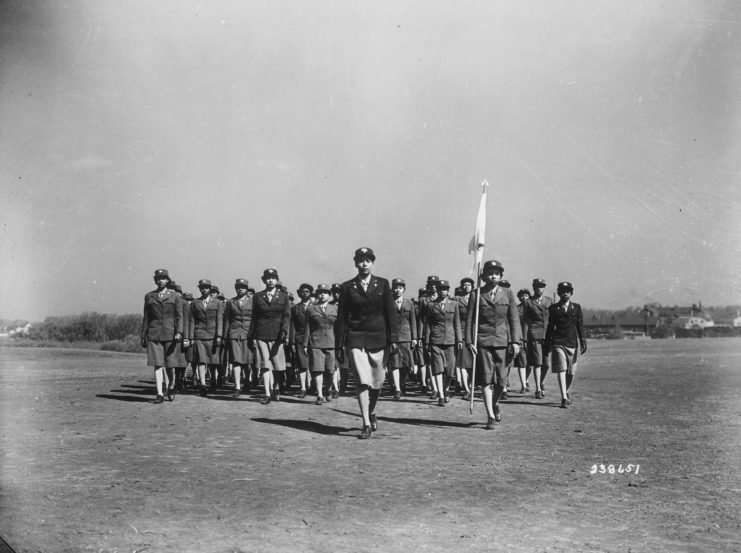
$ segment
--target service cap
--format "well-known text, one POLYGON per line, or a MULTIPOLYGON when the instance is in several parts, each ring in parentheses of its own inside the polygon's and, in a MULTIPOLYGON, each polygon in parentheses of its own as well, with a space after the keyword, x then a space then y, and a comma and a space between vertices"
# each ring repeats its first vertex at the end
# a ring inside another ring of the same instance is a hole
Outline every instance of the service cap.
POLYGON ((306 289, 311 293, 313 293, 314 289, 314 288, 311 284, 305 283, 301 283, 297 290, 297 293, 300 293, 301 290, 306 289))
POLYGON ((484 273, 491 271, 497 271, 503 272, 504 268, 500 260, 492 259, 494 260, 489 260, 484 263, 483 270, 484 273))
POLYGON ((374 262, 376 258, 372 249, 367 247, 361 247, 355 251, 354 257, 354 261, 358 261, 362 259, 369 259, 374 262))
POLYGON ((557 291, 568 291, 572 293, 573 293, 573 287, 572 283, 565 281, 561 282, 557 285, 557 291))
POLYGON ((154 273, 154 278, 155 280, 161 278, 166 278, 170 281, 170 277, 167 269, 156 269, 154 273))

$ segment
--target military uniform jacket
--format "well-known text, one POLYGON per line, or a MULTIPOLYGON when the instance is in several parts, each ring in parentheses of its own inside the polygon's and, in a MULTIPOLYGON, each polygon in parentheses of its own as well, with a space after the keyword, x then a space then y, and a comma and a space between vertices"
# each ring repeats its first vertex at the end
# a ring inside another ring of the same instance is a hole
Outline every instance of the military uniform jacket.
POLYGON ((464 337, 465 336, 467 321, 467 316, 469 304, 474 296, 473 292, 466 296, 462 296, 455 298, 458 303, 459 312, 459 316, 463 333, 464 337))
POLYGON ((143 317, 140 338, 153 341, 173 341, 176 333, 183 334, 183 321, 182 302, 180 297, 176 292, 166 289, 161 299, 156 290, 150 292, 145 295, 144 302, 143 317))
POLYGON ((477 339, 478 345, 488 347, 505 347, 510 343, 521 343, 522 335, 517 304, 514 292, 510 289, 497 287, 492 299, 488 290, 477 289, 473 304, 469 305, 466 328, 466 344, 474 344, 474 326, 476 311, 475 307, 478 299, 479 310, 478 333, 477 339))
POLYGON ((304 341, 305 328, 306 322, 306 316, 308 308, 311 304, 310 302, 306 304, 300 303, 291 307, 290 335, 290 339, 289 343, 301 345, 304 341))
POLYGON ((432 301, 427 303, 425 309, 424 319, 423 342, 426 344, 445 345, 454 345, 455 343, 463 341, 459 313, 459 304, 455 299, 447 298, 444 307, 440 301, 432 301))
POLYGON ((584 343, 585 339, 582 310, 579 304, 569 301, 568 306, 564 312, 564 307, 559 304, 550 305, 549 312, 548 326, 546 333, 545 342, 550 346, 558 345, 573 348, 578 347, 577 337, 579 342, 584 343))
POLYGON ((379 349, 387 347, 391 340, 390 333, 390 315, 395 306, 387 279, 371 275, 368 286, 365 292, 357 277, 342 284, 337 323, 337 342, 338 348, 343 347, 373 349, 379 349))
POLYGON ((417 336, 421 338, 424 333, 424 319, 426 315, 426 308, 428 304, 434 300, 428 297, 423 297, 418 300, 417 318, 417 336))
POLYGON ((251 339, 266 341, 277 341, 282 333, 287 339, 290 328, 291 306, 288 294, 282 290, 275 289, 272 301, 268 300, 267 290, 264 290, 253 296, 253 308, 252 319, 248 336, 251 339))
POLYGON ((192 322, 191 329, 192 335, 188 338, 198 340, 212 340, 218 337, 223 337, 223 303, 215 298, 209 298, 207 303, 203 300, 199 298, 191 302, 191 312, 192 322))
POLYGON ((403 299, 399 307, 394 299, 394 307, 391 312, 389 318, 391 342, 398 343, 410 342, 417 339, 417 326, 418 322, 417 320, 416 309, 413 302, 408 299, 403 299))
POLYGON ((192 313, 191 309, 192 301, 183 300, 181 297, 183 316, 183 337, 188 340, 191 335, 193 331, 192 326, 192 313))
POLYGON ((250 325, 252 320, 253 304, 252 298, 245 296, 240 306, 239 297, 230 298, 226 303, 224 318, 224 326, 226 333, 226 338, 233 340, 242 340, 247 339, 250 325))
POLYGON ((324 312, 318 304, 310 304, 305 312, 305 331, 301 342, 304 347, 320 349, 335 349, 335 325, 338 314, 337 306, 327 302, 324 312))
POLYGON ((526 341, 528 333, 527 332, 527 328, 524 316, 524 311, 525 307, 524 303, 518 304, 518 314, 520 318, 520 322, 521 326, 523 340, 526 341))
POLYGON ((553 299, 541 295, 540 304, 535 300, 531 298, 526 301, 523 305, 523 317, 524 319, 523 326, 526 331, 526 340, 544 340, 549 318, 549 308, 553 303, 553 299))

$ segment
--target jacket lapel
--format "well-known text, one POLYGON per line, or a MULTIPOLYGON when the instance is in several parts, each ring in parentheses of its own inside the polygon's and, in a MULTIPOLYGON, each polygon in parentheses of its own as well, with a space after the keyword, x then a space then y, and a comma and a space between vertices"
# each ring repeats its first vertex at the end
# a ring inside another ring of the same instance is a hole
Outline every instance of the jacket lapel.
POLYGON ((493 300, 490 296, 490 292, 488 292, 480 291, 480 296, 482 297, 483 301, 492 305, 494 305, 495 304, 497 299, 500 292, 500 290, 497 290, 497 291, 493 300))
POLYGON ((361 280, 359 276, 357 276, 354 281, 354 286, 355 288, 361 295, 366 296, 369 291, 371 290, 372 282, 373 277, 371 275, 371 281, 370 279, 367 291, 363 289, 363 288, 360 281, 361 280))

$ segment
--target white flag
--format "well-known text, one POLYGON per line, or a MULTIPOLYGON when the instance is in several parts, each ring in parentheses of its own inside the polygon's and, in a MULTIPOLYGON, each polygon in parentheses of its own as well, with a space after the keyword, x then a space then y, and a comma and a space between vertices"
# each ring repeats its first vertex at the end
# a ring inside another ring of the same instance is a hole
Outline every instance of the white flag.
POLYGON ((486 209, 486 195, 489 184, 485 179, 482 184, 483 190, 476 221, 475 233, 469 243, 469 253, 474 253, 474 261, 471 270, 472 275, 477 264, 482 263, 485 243, 486 209))

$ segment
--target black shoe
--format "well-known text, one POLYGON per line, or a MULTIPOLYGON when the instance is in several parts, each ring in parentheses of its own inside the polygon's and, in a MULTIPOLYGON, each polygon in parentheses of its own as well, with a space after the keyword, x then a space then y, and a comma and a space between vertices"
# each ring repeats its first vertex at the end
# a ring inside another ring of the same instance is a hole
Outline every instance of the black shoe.
POLYGON ((441 396, 438 400, 438 406, 441 407, 445 407, 445 399, 442 397, 441 396))
POLYGON ((569 400, 567 399, 563 399, 562 398, 560 407, 563 409, 564 409, 568 408, 569 400))
POLYGON ((466 401, 470 401, 471 399, 471 392, 467 392, 464 397, 465 402, 466 401))
POLYGON ((266 405, 270 403, 271 401, 271 397, 269 396, 265 396, 260 402, 261 404, 266 405))
POLYGON ((167 400, 171 402, 174 401, 175 397, 175 393, 174 390, 169 390, 167 394, 167 400))
POLYGON ((338 399, 339 397, 339 392, 337 391, 333 391, 331 395, 331 398, 334 399, 338 399))
POLYGON ((400 400, 402 395, 400 391, 396 391, 394 396, 395 400, 400 400))
POLYGON ((371 438, 372 432, 372 430, 370 426, 364 426, 361 433, 358 437, 360 439, 367 439, 371 438))
POLYGON ((235 398, 239 398, 241 394, 241 390, 239 389, 235 389, 235 391, 233 393, 233 397, 235 398))
POLYGON ((162 395, 157 395, 157 396, 154 402, 156 404, 160 404, 164 402, 164 399, 162 395))
POLYGON ((206 397, 207 395, 207 390, 206 386, 201 386, 200 389, 199 393, 201 397, 206 397))
POLYGON ((536 391, 535 394, 535 399, 543 399, 544 396, 543 396, 542 392, 538 391, 536 391))
POLYGON ((305 398, 307 394, 306 390, 300 390, 297 397, 300 398, 305 398))
POLYGON ((498 405, 497 405, 493 407, 494 413, 494 420, 497 422, 501 422, 501 417, 500 410, 498 405))
POLYGON ((445 395, 444 399, 445 403, 449 403, 449 402, 451 398, 452 397, 448 394, 449 395, 445 395))
POLYGON ((276 401, 280 401, 280 392, 281 391, 277 390, 275 391, 274 392, 274 400, 276 401))
POLYGON ((375 414, 370 414, 370 427, 373 432, 377 431, 377 427, 378 427, 377 423, 377 419, 375 414))
POLYGON ((503 391, 500 397, 500 400, 507 400, 508 398, 508 393, 505 391, 503 391))
POLYGON ((434 391, 432 394, 431 399, 434 400, 439 398, 439 396, 438 392, 434 391))
POLYGON ((493 430, 494 428, 494 419, 490 417, 491 418, 488 418, 485 428, 487 430, 493 430))

